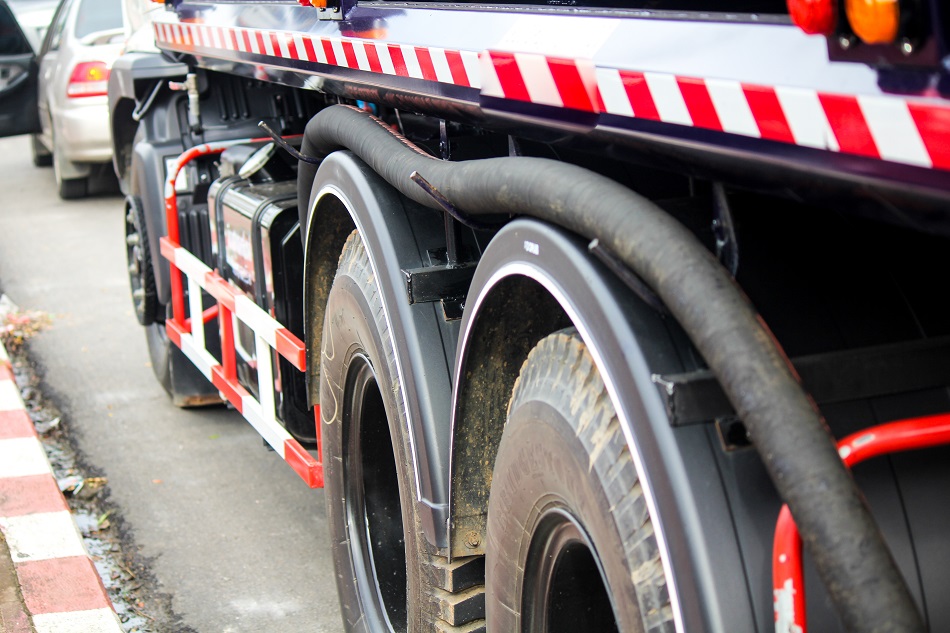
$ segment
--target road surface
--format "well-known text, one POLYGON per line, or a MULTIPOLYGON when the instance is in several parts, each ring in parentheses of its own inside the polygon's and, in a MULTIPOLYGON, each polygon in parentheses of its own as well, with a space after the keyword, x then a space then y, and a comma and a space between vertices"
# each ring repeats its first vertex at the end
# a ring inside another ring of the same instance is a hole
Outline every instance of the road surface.
POLYGON ((258 435, 236 412, 223 409, 182 410, 174 407, 152 375, 144 336, 133 315, 126 272, 122 197, 111 192, 65 203, 56 196, 52 170, 32 166, 28 137, 0 139, 0 286, 20 307, 53 314, 52 326, 32 339, 30 350, 44 380, 44 391, 59 406, 86 462, 109 480, 110 499, 118 508, 139 555, 147 561, 160 591, 170 595, 177 622, 157 622, 156 630, 178 631, 192 629, 198 633, 327 632, 341 630, 322 490, 311 491, 281 459, 264 448, 258 435))

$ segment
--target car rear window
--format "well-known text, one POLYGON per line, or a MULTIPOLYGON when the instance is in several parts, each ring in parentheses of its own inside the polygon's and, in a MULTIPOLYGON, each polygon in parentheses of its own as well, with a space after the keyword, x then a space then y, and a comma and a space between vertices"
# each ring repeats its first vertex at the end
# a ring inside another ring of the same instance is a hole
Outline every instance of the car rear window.
POLYGON ((76 18, 75 37, 82 38, 93 33, 123 28, 122 8, 121 0, 81 0, 76 18))

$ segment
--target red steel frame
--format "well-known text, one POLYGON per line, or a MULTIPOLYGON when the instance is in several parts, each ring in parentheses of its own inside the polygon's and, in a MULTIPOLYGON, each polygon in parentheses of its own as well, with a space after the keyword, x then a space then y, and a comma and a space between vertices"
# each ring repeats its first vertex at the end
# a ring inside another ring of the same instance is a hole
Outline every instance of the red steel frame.
MULTIPOLYGON (((787 505, 783 505, 776 526, 773 549, 773 590, 776 633, 805 633, 807 628, 802 560, 802 544, 797 527, 787 505)), ((838 442, 839 453, 845 465, 849 467, 873 457, 896 452, 950 444, 950 413, 892 422, 869 428, 850 435, 838 442)))
POLYGON ((211 270, 180 245, 176 181, 182 168, 196 158, 219 154, 232 145, 272 140, 268 138, 253 138, 203 144, 189 149, 179 156, 169 171, 165 185, 165 203, 167 236, 160 239, 161 254, 170 264, 172 318, 166 320, 166 331, 170 339, 204 370, 213 384, 222 394, 264 437, 311 488, 323 487, 322 447, 319 406, 315 407, 315 419, 317 442, 317 459, 313 458, 299 443, 288 435, 273 415, 273 369, 269 347, 301 371, 306 371, 306 349, 303 342, 237 290, 216 271, 211 270), (258 371, 265 370, 261 382, 261 401, 255 400, 239 382, 237 376, 234 325, 235 318, 244 322, 253 330, 258 341, 258 371), (203 325, 218 317, 221 337, 222 359, 220 364, 205 350, 203 328, 193 328, 193 317, 187 317, 182 274, 188 278, 191 296, 191 313, 199 312, 203 325), (201 290, 211 295, 218 303, 205 310, 201 309, 201 290))

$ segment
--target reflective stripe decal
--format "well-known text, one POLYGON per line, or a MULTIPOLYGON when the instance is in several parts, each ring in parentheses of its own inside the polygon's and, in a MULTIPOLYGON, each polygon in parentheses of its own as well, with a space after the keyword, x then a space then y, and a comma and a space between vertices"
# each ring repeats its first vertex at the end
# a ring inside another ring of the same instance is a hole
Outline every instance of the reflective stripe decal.
POLYGON ((154 27, 158 46, 184 52, 199 52, 219 57, 234 57, 238 53, 248 53, 480 89, 483 96, 593 113, 648 120, 717 131, 912 165, 950 170, 950 106, 895 96, 862 97, 820 93, 815 90, 739 83, 733 81, 598 67, 592 61, 502 50, 470 51, 387 43, 357 38, 322 37, 300 33, 240 28, 223 28, 200 24, 156 23, 154 27))

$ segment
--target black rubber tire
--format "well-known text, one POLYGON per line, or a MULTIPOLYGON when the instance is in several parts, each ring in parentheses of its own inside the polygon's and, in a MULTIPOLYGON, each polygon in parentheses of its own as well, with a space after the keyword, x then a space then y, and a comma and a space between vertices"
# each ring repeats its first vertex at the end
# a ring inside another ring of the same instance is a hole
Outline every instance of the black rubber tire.
POLYGON ((505 429, 495 463, 489 505, 486 546, 486 614, 489 631, 583 631, 662 632, 674 630, 673 615, 653 526, 629 449, 602 380, 583 342, 574 330, 567 330, 545 337, 529 354, 514 388, 505 429))
POLYGON ((159 305, 147 231, 142 205, 137 196, 127 196, 125 202, 125 229, 127 260, 131 293, 136 317, 141 325, 148 326, 155 322, 159 305))
POLYGON ((39 139, 37 134, 30 134, 31 144, 32 164, 37 167, 47 167, 52 166, 53 162, 52 154, 39 139))
POLYGON ((423 568, 431 559, 425 548, 415 507, 413 467, 402 393, 396 368, 393 344, 368 256, 356 231, 347 238, 327 301, 324 326, 320 387, 325 493, 337 583, 345 631, 429 631, 433 624, 423 568))

